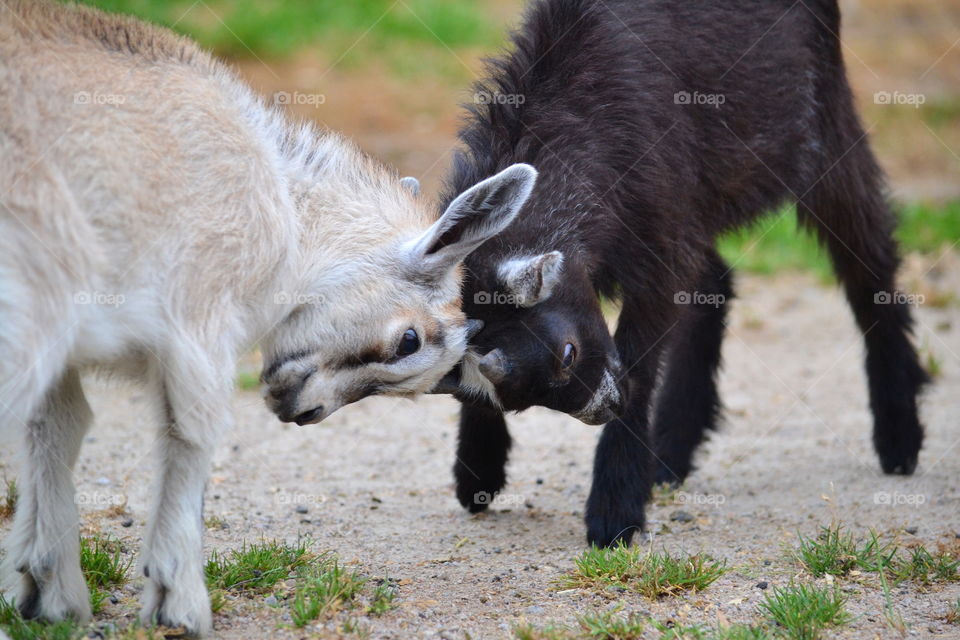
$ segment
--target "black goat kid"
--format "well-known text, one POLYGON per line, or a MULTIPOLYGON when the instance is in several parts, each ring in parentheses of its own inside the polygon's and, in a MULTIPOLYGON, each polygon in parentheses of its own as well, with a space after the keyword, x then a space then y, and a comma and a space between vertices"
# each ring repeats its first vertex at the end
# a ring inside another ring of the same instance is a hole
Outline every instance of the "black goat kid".
POLYGON ((649 0, 535 0, 508 56, 494 61, 460 137, 467 149, 456 158, 446 200, 513 163, 532 163, 541 173, 536 189, 511 227, 467 258, 467 314, 486 323, 474 341, 476 354, 461 365, 461 419, 456 478, 459 501, 471 511, 482 511, 505 482, 504 468, 511 442, 503 412, 540 404, 575 415, 589 423, 607 421, 598 445, 586 516, 589 541, 603 546, 629 539, 644 526, 644 507, 653 479, 680 481, 690 472, 692 452, 716 421, 719 404, 715 382, 727 303, 733 296, 730 270, 714 249, 717 234, 749 223, 787 203, 795 203, 801 223, 816 232, 828 250, 865 340, 875 446, 885 473, 913 473, 923 437, 915 400, 926 379, 910 340, 911 314, 894 291, 898 251, 891 235, 896 221, 883 196, 883 180, 855 111, 841 56, 839 10, 835 0, 728 0, 714 4, 649 0), (622 299, 622 311, 612 340, 600 309, 599 296, 622 299), (653 392, 659 376, 663 383, 652 412, 653 392))

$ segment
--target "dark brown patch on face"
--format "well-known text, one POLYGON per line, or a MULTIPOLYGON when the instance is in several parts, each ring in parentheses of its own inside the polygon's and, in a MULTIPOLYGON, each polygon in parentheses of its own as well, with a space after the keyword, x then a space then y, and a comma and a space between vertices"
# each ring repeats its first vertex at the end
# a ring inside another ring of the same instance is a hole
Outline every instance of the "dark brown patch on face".
POLYGON ((382 346, 378 347, 372 347, 360 352, 341 359, 331 361, 326 365, 331 369, 350 369, 357 368, 374 363, 381 363, 388 359, 382 346))

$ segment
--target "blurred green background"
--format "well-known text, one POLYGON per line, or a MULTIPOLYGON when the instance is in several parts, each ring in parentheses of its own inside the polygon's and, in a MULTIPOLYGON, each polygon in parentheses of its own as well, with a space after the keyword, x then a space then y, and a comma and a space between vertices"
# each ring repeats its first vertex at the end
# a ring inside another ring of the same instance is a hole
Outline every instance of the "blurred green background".
MULTIPOLYGON (((219 55, 229 59, 255 88, 270 96, 275 91, 298 91, 324 94, 323 104, 293 106, 293 111, 356 138, 363 147, 408 174, 420 176, 428 188, 437 189, 454 148, 461 103, 471 96, 470 84, 482 73, 482 59, 502 51, 509 29, 517 25, 525 2, 518 0, 84 0, 109 11, 129 13, 189 35, 219 55)), ((866 128, 890 180, 891 190, 901 222, 898 234, 904 250, 936 257, 960 245, 960 28, 960 4, 952 0, 840 0, 844 15, 843 43, 848 70, 866 128), (874 97, 879 92, 923 95, 921 106, 884 104, 874 97)), ((777 212, 757 226, 720 239, 721 251, 737 268, 764 274, 787 270, 812 271, 825 280, 831 279, 828 262, 814 240, 797 230, 792 210, 777 212)))

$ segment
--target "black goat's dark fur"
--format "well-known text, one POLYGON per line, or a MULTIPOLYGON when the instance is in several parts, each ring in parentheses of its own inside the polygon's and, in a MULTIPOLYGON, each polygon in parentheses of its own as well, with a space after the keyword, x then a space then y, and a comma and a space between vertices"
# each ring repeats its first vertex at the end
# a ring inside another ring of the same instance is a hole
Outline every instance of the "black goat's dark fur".
MULTIPOLYGON (((492 62, 489 77, 476 91, 488 99, 472 106, 461 138, 467 148, 456 158, 446 199, 515 162, 528 162, 541 172, 534 193, 511 228, 467 259, 466 311, 487 323, 475 342, 480 353, 504 345, 506 325, 538 326, 525 318, 537 310, 510 310, 470 304, 475 293, 494 287, 496 265, 512 255, 559 250, 565 254, 564 278, 553 298, 552 314, 581 315, 584 295, 621 298, 623 306, 614 342, 629 383, 629 405, 621 417, 606 424, 596 454, 593 485, 585 511, 589 542, 605 545, 629 538, 644 525, 644 507, 653 480, 681 481, 690 471, 693 451, 717 419, 719 404, 715 380, 724 329, 725 304, 674 304, 679 291, 733 297, 731 271, 713 248, 717 234, 749 223, 787 203, 795 203, 801 223, 816 233, 828 250, 865 339, 875 445, 884 472, 910 474, 914 470, 923 435, 915 400, 927 379, 909 339, 912 318, 905 304, 876 304, 877 293, 894 291, 898 256, 892 233, 896 221, 883 195, 883 179, 856 114, 841 55, 839 10, 835 0, 728 0, 712 3, 646 0, 534 0, 513 41, 513 51, 492 62), (663 383, 650 412, 657 379, 663 383)), ((485 509, 473 496, 502 489, 510 440, 502 412, 480 401, 464 403, 456 474, 459 501, 472 510, 485 509)), ((512 401, 506 410, 547 403, 531 397, 512 401)))

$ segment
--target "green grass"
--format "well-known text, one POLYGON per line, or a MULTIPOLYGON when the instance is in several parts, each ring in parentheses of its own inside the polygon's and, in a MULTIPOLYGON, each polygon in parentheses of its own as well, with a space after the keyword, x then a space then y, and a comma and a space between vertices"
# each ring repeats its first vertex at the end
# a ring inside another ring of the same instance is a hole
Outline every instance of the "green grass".
POLYGON ((394 608, 393 601, 396 595, 396 584, 388 579, 373 581, 355 571, 346 569, 332 553, 317 554, 310 550, 311 542, 302 540, 294 544, 271 541, 243 545, 240 549, 224 553, 213 553, 206 567, 207 582, 211 592, 212 606, 215 612, 223 609, 227 603, 226 594, 262 595, 269 593, 288 606, 291 618, 295 626, 302 627, 316 620, 328 618, 343 610, 354 608, 359 602, 359 596, 364 595, 368 605, 365 611, 371 615, 382 615, 394 608))
MULTIPOLYGON (((787 208, 765 218, 753 226, 722 236, 718 241, 718 247, 725 260, 736 269, 761 274, 770 274, 780 271, 809 271, 825 282, 833 280, 832 268, 828 257, 815 238, 807 231, 798 227, 794 208, 787 208)), ((896 233, 902 251, 935 254, 954 245, 960 238, 960 200, 940 205, 917 203, 899 206, 897 212, 899 224, 896 233)))
POLYGON ((125 560, 121 548, 120 541, 112 537, 95 535, 89 538, 81 538, 80 547, 80 563, 90 594, 90 601, 94 613, 98 613, 102 610, 104 601, 110 596, 110 590, 124 585, 128 580, 127 572, 133 560, 125 560))
POLYGON ((347 2, 340 0, 213 0, 196 3, 192 0, 82 0, 108 11, 131 14, 155 23, 170 27, 195 39, 203 46, 221 55, 239 57, 283 57, 305 48, 315 47, 325 50, 333 57, 383 55, 408 45, 441 49, 446 57, 451 57, 444 47, 484 46, 491 49, 501 42, 503 35, 482 5, 471 0, 351 0, 347 2))
POLYGON ((0 628, 13 640, 76 640, 85 636, 85 627, 69 620, 53 624, 24 620, 15 607, 0 595, 0 628))
POLYGON ((959 598, 950 605, 945 616, 945 619, 947 623, 955 625, 960 625, 960 598, 959 598))
MULTIPOLYGON (((53 623, 24 620, 13 606, 0 595, 0 628, 9 636, 10 640, 78 640, 92 636, 90 627, 69 620, 53 623)), ((101 629, 96 630, 96 636, 108 640, 164 640, 165 636, 159 629, 145 627, 138 621, 124 627, 116 629, 108 633, 101 629)))
MULTIPOLYGON (((110 595, 110 591, 124 585, 128 580, 127 572, 133 561, 124 559, 119 540, 108 536, 97 535, 80 539, 80 564, 90 595, 91 606, 95 614, 101 612, 104 603, 110 595)), ((87 627, 68 620, 55 623, 48 623, 24 620, 14 606, 0 596, 0 627, 14 640, 36 639, 41 640, 67 640, 84 637, 87 627)))
POLYGON ((758 606, 759 610, 777 624, 784 635, 791 640, 815 640, 821 637, 822 632, 827 628, 840 626, 851 619, 846 611, 844 598, 836 588, 828 588, 809 585, 792 585, 787 587, 773 589, 758 606))
POLYGON ((699 625, 673 626, 652 620, 654 628, 661 632, 660 640, 773 640, 779 637, 762 627, 740 624, 718 627, 710 627, 699 625))
POLYGON ((888 574, 895 584, 909 581, 922 585, 960 580, 960 560, 946 553, 932 553, 921 544, 906 550, 893 542, 881 543, 876 533, 871 531, 864 542, 858 542, 853 534, 844 531, 841 525, 831 525, 820 529, 816 537, 808 538, 799 533, 799 546, 793 553, 797 561, 814 576, 819 577, 828 574, 839 577, 848 575, 853 570, 879 574, 884 581, 888 574))
POLYGON ((901 206, 898 210, 899 223, 896 235, 904 251, 914 251, 924 253, 935 253, 951 247, 956 249, 960 240, 960 199, 941 205, 931 205, 923 203, 914 203, 901 206))
POLYGON ((513 633, 515 640, 580 640, 581 636, 572 629, 563 625, 551 624, 543 627, 539 627, 529 624, 523 624, 513 627, 513 633))
POLYGON ((561 588, 586 588, 604 591, 622 589, 638 593, 652 599, 678 594, 687 591, 700 592, 726 572, 725 564, 700 554, 674 557, 665 552, 645 551, 637 547, 628 547, 622 544, 609 548, 590 547, 574 560, 575 571, 559 579, 558 584, 561 588))
POLYGON ((515 640, 636 640, 653 637, 648 632, 649 627, 658 632, 660 640, 772 640, 784 637, 767 630, 764 626, 739 624, 726 626, 710 627, 703 625, 677 625, 673 623, 665 623, 635 614, 624 616, 610 611, 587 614, 578 617, 576 627, 566 626, 553 622, 541 627, 526 624, 514 627, 513 631, 515 640))
POLYGON ((764 218, 754 225, 737 231, 725 234, 718 239, 718 250, 733 269, 768 275, 780 271, 811 271, 823 280, 828 280, 833 276, 828 258, 814 237, 806 231, 798 227, 795 212, 791 209, 786 209, 764 218))
POLYGON ((378 582, 374 588, 371 599, 371 602, 367 610, 371 614, 377 616, 382 615, 395 608, 394 602, 397 592, 397 585, 388 579, 385 579, 378 582))
POLYGON ((273 541, 262 541, 251 544, 244 543, 240 549, 222 553, 214 551, 207 562, 205 570, 208 587, 214 591, 245 592, 264 593, 281 581, 289 578, 301 568, 308 566, 316 557, 309 551, 310 541, 300 541, 294 545, 273 541))
POLYGON ((638 615, 619 616, 614 611, 584 615, 578 618, 578 622, 582 630, 582 634, 585 638, 609 640, 639 640, 642 636, 646 627, 646 621, 638 615))
POLYGON ((301 570, 297 579, 297 585, 291 606, 291 616, 295 626, 303 627, 313 621, 330 616, 342 608, 354 606, 356 598, 363 590, 367 580, 355 572, 349 572, 334 558, 325 558, 320 562, 316 562, 301 570))
POLYGON ((946 553, 932 553, 921 545, 911 549, 897 557, 891 564, 890 571, 895 583, 910 581, 922 585, 929 585, 934 583, 951 582, 960 580, 960 559, 956 559, 946 553))
POLYGON ((800 564, 816 577, 826 575, 843 576, 855 569, 874 572, 889 567, 897 550, 894 544, 881 545, 876 534, 872 533, 867 541, 859 545, 852 533, 844 532, 841 525, 823 526, 815 538, 808 538, 798 533, 799 545, 795 555, 800 564))
POLYGON ((709 640, 773 640, 777 636, 763 628, 756 626, 738 624, 713 630, 708 636, 709 640))
POLYGON ((236 385, 240 390, 249 391, 257 391, 260 387, 260 380, 259 373, 251 372, 239 372, 236 378, 236 385))
POLYGON ((614 611, 587 613, 577 618, 577 627, 571 627, 554 623, 543 627, 537 627, 527 624, 514 627, 513 632, 516 640, 638 640, 643 637, 648 622, 641 616, 634 614, 623 616, 614 611))

